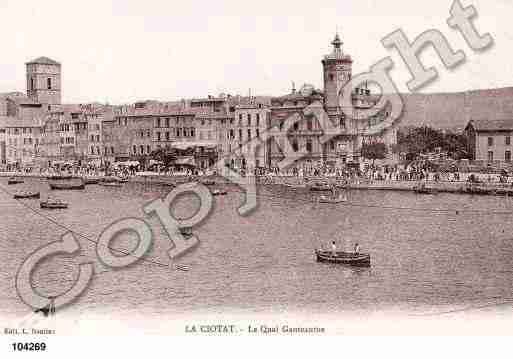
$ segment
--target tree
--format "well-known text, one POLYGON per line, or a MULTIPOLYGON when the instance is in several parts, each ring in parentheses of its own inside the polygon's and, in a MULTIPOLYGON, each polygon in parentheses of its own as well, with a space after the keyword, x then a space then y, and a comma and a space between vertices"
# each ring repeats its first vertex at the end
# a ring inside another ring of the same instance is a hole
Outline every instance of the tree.
POLYGON ((367 158, 365 159, 370 159, 373 161, 373 165, 376 159, 383 159, 386 157, 387 151, 386 145, 383 143, 364 143, 362 147, 362 157, 367 158))
POLYGON ((406 157, 414 159, 418 157, 419 155, 431 152, 438 148, 445 152, 447 152, 450 157, 457 159, 467 157, 467 137, 463 134, 458 134, 448 131, 436 130, 428 126, 421 126, 423 127, 405 128, 399 130, 397 139, 400 151, 406 153, 406 157))
POLYGON ((172 150, 165 148, 157 148, 149 155, 151 159, 162 162, 165 167, 168 167, 173 164, 176 160, 176 156, 172 150))

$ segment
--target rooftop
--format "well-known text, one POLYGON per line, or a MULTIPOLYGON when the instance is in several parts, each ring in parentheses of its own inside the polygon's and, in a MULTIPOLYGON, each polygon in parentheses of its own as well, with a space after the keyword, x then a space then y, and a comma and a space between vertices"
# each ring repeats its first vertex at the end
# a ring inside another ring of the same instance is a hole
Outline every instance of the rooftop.
POLYGON ((29 62, 26 63, 29 64, 35 64, 52 65, 59 65, 60 67, 60 63, 47 57, 46 57, 42 56, 44 57, 39 57, 29 62))
POLYGON ((470 121, 469 125, 472 125, 477 132, 483 132, 506 131, 513 131, 513 117, 508 119, 502 119, 490 120, 486 119, 478 120, 474 120, 470 121))

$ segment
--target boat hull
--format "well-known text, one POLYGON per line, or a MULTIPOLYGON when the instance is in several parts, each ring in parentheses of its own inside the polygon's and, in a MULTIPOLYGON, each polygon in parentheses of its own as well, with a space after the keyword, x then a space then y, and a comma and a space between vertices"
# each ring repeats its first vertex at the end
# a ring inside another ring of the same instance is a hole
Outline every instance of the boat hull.
POLYGON ((100 186, 109 187, 116 187, 118 188, 124 186, 120 183, 114 182, 106 182, 104 183, 99 183, 100 186))
POLYGON ((70 175, 63 176, 59 175, 55 175, 53 176, 47 176, 46 179, 49 180, 70 180, 74 177, 70 175))
POLYGON ((25 182, 22 180, 8 180, 7 184, 9 185, 20 184, 25 182))
POLYGON ((38 191, 37 193, 33 193, 19 194, 14 194, 13 198, 16 199, 25 199, 36 198, 40 198, 40 194, 38 191))
POLYGON ((315 250, 316 258, 318 262, 323 262, 339 264, 352 266, 363 267, 371 267, 371 260, 369 254, 359 253, 359 254, 348 252, 338 251, 334 253, 331 251, 325 251, 315 250))
POLYGON ((68 205, 65 203, 53 203, 42 202, 41 201, 40 206, 42 209, 64 209, 68 208, 68 205))
POLYGON ((55 190, 81 190, 85 189, 85 184, 83 183, 79 185, 60 184, 55 184, 51 183, 50 185, 50 189, 55 190))

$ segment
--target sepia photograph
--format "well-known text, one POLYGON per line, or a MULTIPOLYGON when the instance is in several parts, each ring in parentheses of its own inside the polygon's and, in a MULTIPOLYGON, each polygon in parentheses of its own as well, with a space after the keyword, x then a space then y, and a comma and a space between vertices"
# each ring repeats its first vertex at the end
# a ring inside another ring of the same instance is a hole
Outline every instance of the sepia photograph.
POLYGON ((49 0, 44 2, 0 0, 0 27, 3 35, 0 73, 0 315, 2 347, 10 357, 24 351, 51 353, 83 336, 121 336, 128 351, 133 337, 289 337, 510 335, 513 322, 513 67, 512 1, 505 0, 433 0, 429 2, 360 0, 282 1, 98 1, 81 2, 49 0))

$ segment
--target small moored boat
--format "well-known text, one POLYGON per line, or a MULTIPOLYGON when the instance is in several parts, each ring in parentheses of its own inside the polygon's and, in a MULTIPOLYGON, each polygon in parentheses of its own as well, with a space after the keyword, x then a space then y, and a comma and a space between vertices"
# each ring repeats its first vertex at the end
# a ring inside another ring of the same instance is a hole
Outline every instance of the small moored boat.
POLYGON ((35 192, 25 191, 21 191, 23 192, 18 192, 13 195, 13 198, 15 199, 19 199, 36 198, 40 198, 40 192, 35 192))
POLYGON ((340 264, 363 267, 369 267, 371 264, 370 254, 339 251, 335 252, 326 250, 315 250, 316 258, 317 262, 324 262, 340 264))
POLYGON ((180 232, 185 238, 189 238, 193 236, 192 228, 190 227, 182 227, 181 229, 180 227, 180 232))
POLYGON ((71 180, 73 177, 70 175, 51 175, 46 177, 47 180, 71 180))
POLYGON ((51 182, 49 183, 50 187, 50 189, 55 190, 81 190, 85 189, 85 185, 84 181, 80 181, 80 183, 69 183, 51 182))
POLYGON ((319 203, 338 203, 347 202, 347 196, 343 194, 341 194, 337 197, 331 197, 322 195, 319 199, 319 203))
POLYGON ((44 209, 63 209, 68 208, 68 204, 58 199, 54 199, 48 198, 47 201, 41 201, 40 203, 40 207, 44 209))
POLYGON ((120 183, 116 182, 100 182, 99 184, 100 186, 109 187, 121 187, 124 186, 120 183))
POLYGON ((212 186, 216 184, 217 183, 213 180, 209 180, 205 179, 206 180, 202 180, 200 183, 206 186, 212 186))
POLYGON ((227 191, 226 190, 218 189, 213 189, 211 192, 213 196, 227 195, 227 191))
POLYGON ((25 182, 21 179, 13 177, 10 177, 8 180, 7 184, 9 185, 20 184, 25 182))
POLYGON ((413 189, 415 193, 420 194, 436 194, 438 193, 437 189, 429 187, 428 187, 424 184, 419 184, 421 185, 414 186, 413 189))
POLYGON ((82 179, 85 185, 97 184, 99 183, 99 179, 97 178, 86 177, 82 179))
POLYGON ((296 184, 288 183, 284 183, 284 186, 290 188, 297 188, 297 189, 301 188, 305 188, 308 186, 305 184, 296 184))
POLYGON ((328 191, 332 190, 332 186, 326 183, 316 183, 312 185, 310 185, 310 191, 328 191))

